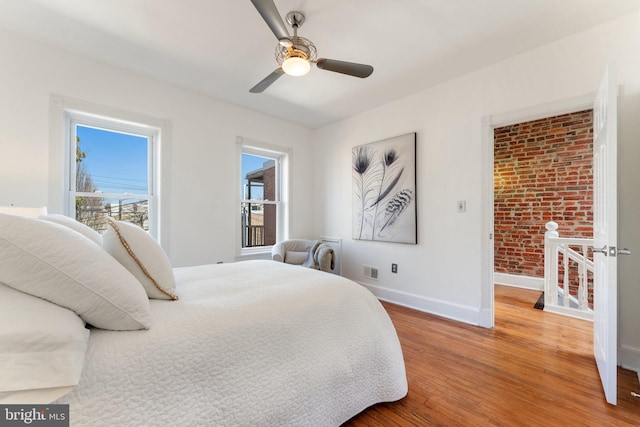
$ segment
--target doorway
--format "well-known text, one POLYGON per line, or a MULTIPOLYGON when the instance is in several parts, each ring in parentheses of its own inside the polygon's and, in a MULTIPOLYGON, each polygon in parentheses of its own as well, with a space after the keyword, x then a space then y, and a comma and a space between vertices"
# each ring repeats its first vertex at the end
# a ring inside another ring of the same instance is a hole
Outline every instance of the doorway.
MULTIPOLYGON (((483 193, 481 246, 489 252, 481 255, 482 272, 481 295, 482 326, 494 327, 494 262, 493 215, 494 201, 493 178, 493 151, 494 129, 527 120, 527 113, 532 121, 538 118, 569 113, 590 108, 593 101, 594 131, 594 218, 593 222, 594 284, 594 354, 601 380, 608 403, 616 405, 617 328, 617 225, 617 86, 614 70, 607 66, 595 97, 588 96, 573 100, 498 117, 489 116, 482 119, 482 162, 483 166, 482 185, 483 193)), ((546 302, 552 302, 547 295, 546 302)), ((631 253, 625 249, 622 253, 631 253)))
MULTIPOLYGON (((542 292, 544 283, 544 243, 545 225, 550 221, 556 222, 561 237, 578 238, 593 238, 593 109, 582 110, 494 128, 494 281, 498 284, 526 288, 542 292)), ((578 300, 579 276, 572 274, 568 284, 570 298, 578 300)), ((589 306, 593 304, 592 292, 588 292, 589 306)))
POLYGON ((482 162, 483 166, 482 183, 483 202, 481 216, 482 227, 481 242, 481 255, 482 273, 480 325, 489 328, 493 328, 495 323, 494 314, 494 212, 494 148, 495 130, 504 127, 577 112, 591 109, 593 105, 593 94, 553 103, 533 107, 508 113, 488 116, 484 117, 482 121, 482 162))

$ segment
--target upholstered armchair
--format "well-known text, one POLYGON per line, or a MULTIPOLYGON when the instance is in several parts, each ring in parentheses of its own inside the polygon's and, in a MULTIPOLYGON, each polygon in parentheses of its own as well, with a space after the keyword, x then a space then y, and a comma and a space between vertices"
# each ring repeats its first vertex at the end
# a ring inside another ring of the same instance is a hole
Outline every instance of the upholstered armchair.
POLYGON ((335 255, 332 247, 318 240, 298 239, 290 239, 275 244, 272 249, 272 259, 276 261, 303 266, 328 272, 335 268, 335 255))

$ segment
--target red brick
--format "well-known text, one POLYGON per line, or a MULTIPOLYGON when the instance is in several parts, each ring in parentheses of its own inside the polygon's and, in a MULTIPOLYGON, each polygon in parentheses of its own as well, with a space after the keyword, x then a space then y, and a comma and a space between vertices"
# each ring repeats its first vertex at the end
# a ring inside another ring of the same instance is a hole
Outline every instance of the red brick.
POLYGON ((544 224, 550 220, 558 221, 560 236, 583 237, 592 237, 592 195, 593 189, 592 164, 592 110, 579 112, 494 129, 495 139, 494 143, 495 233, 495 271, 543 278, 544 262, 544 224))

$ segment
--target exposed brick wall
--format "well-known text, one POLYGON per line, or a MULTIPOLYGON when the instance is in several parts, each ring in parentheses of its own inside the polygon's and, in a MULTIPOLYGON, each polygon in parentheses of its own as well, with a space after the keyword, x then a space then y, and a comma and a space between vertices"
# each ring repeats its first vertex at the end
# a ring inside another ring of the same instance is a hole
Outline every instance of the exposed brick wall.
POLYGON ((544 235, 546 222, 553 220, 559 224, 560 237, 592 237, 593 178, 592 174, 593 140, 592 110, 578 112, 494 129, 494 222, 495 226, 494 247, 495 272, 544 278, 544 235))

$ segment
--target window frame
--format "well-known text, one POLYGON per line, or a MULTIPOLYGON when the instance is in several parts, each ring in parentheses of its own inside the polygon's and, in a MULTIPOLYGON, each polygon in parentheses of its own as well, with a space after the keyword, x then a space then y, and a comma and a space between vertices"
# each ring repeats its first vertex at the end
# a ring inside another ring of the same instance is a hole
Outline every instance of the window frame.
MULTIPOLYGON (((276 242, 284 240, 288 237, 289 211, 288 207, 289 183, 289 172, 291 160, 291 149, 237 137, 237 156, 238 162, 236 187, 237 201, 234 209, 241 209, 244 203, 276 206, 276 242), (245 199, 243 188, 242 161, 243 154, 255 156, 275 161, 275 200, 245 199)), ((247 247, 242 246, 243 233, 241 215, 236 215, 237 220, 236 233, 237 256, 241 258, 270 254, 274 245, 247 247)))
POLYGON ((146 137, 148 141, 147 154, 147 175, 148 183, 147 194, 137 193, 99 193, 99 197, 105 198, 137 198, 148 201, 148 233, 159 241, 159 215, 157 190, 159 178, 159 166, 158 148, 161 129, 154 126, 122 120, 118 118, 102 116, 74 110, 66 110, 64 114, 65 124, 65 155, 66 161, 64 183, 64 214, 75 219, 75 196, 98 197, 93 193, 77 192, 75 187, 76 179, 76 146, 77 126, 83 126, 108 131, 146 137))

